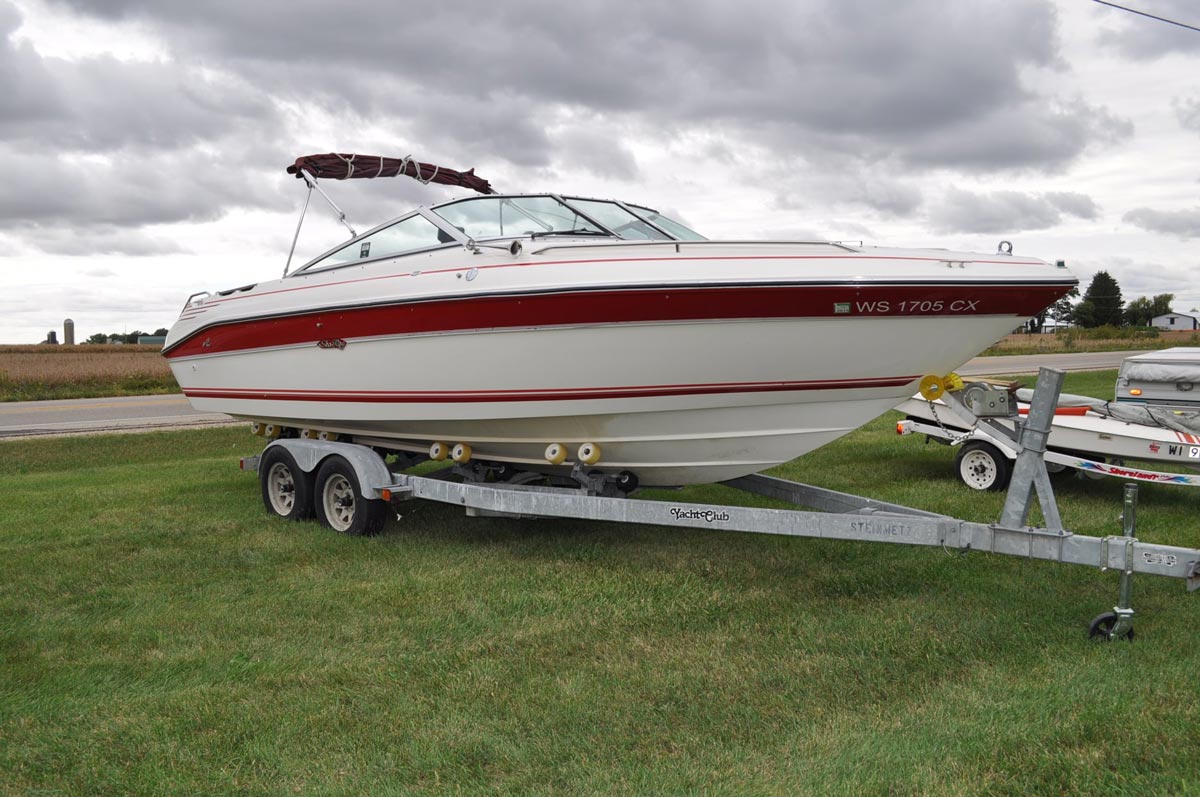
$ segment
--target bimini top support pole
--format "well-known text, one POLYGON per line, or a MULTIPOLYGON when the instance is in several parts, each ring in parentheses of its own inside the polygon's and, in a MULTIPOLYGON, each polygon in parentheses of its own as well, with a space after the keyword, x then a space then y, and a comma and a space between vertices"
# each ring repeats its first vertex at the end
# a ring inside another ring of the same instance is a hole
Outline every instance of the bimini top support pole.
POLYGON ((302 210, 296 228, 286 264, 283 273, 283 277, 286 277, 289 271, 300 232, 310 202, 313 187, 313 183, 308 183, 308 189, 302 210))
POLYGON ((299 221, 293 239, 292 245, 284 271, 284 276, 288 274, 302 224, 314 189, 322 196, 334 211, 339 221, 350 233, 351 238, 357 237, 357 233, 346 219, 346 215, 320 187, 316 179, 305 170, 299 168, 296 175, 304 180, 308 187, 308 191, 299 221))
POLYGON ((315 189, 326 201, 334 211, 340 223, 347 228, 352 238, 358 236, 353 227, 347 222, 346 215, 340 208, 324 191, 318 183, 315 177, 311 175, 305 170, 301 169, 299 174, 309 186, 310 190, 315 189))

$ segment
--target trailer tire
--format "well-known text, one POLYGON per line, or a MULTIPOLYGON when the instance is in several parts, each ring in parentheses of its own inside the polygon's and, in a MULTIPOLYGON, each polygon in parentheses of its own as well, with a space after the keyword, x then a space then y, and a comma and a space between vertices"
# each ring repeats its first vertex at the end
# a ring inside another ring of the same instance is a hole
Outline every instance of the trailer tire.
POLYGON ((1011 463, 997 447, 989 443, 981 441, 971 441, 962 446, 956 457, 956 467, 961 480, 970 488, 982 491, 1002 491, 1008 484, 1011 478, 1011 463))
POLYGON ((267 448, 262 457, 259 467, 262 499, 267 510, 287 520, 296 521, 311 518, 313 513, 313 475, 301 470, 292 454, 285 447, 274 445, 267 448))
POLYGON ((384 500, 364 498, 355 470, 345 458, 334 455, 327 458, 317 470, 313 502, 317 518, 325 525, 340 533, 350 536, 374 535, 381 531, 386 520, 387 504, 384 500))

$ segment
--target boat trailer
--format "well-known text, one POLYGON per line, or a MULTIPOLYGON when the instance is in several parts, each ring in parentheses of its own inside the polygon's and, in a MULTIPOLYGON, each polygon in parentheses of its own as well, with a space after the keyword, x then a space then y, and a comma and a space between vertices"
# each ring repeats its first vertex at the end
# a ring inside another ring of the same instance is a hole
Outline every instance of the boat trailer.
MULTIPOLYGON (((629 497, 619 477, 575 467, 571 477, 544 484, 545 475, 518 471, 507 464, 470 462, 425 475, 394 473, 377 450, 361 443, 293 438, 274 439, 259 456, 242 459, 242 469, 259 472, 266 508, 292 520, 309 516, 310 506, 324 523, 345 534, 370 533, 381 529, 389 508, 396 513, 405 502, 421 499, 465 507, 468 516, 578 519, 936 547, 963 552, 978 551, 1120 571, 1118 605, 1092 620, 1088 636, 1101 640, 1133 638, 1132 577, 1138 573, 1185 579, 1188 592, 1200 589, 1200 550, 1144 542, 1136 538, 1137 483, 1125 484, 1122 534, 1103 537, 1078 536, 1063 527, 1043 456, 1064 372, 1042 368, 1029 413, 1012 442, 1018 452, 1000 522, 984 524, 759 474, 721 482, 726 486, 816 511, 703 504, 629 497), (1036 493, 1047 526, 1026 526, 1036 493)), ((958 413, 967 413, 980 423, 1006 429, 992 419, 976 416, 952 386, 941 398, 958 413)), ((424 459, 401 453, 402 470, 424 459)))

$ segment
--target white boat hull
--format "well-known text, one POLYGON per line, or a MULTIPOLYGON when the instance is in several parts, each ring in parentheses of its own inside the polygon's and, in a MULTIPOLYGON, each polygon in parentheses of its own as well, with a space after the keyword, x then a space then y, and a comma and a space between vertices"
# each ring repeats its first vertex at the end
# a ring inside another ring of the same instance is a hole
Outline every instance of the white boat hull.
POLYGON ((602 452, 596 467, 609 472, 632 471, 645 486, 718 482, 786 462, 850 432, 910 395, 922 374, 947 372, 1011 329, 1012 317, 979 316, 955 321, 952 334, 945 334, 946 320, 938 317, 834 319, 816 318, 587 325, 345 339, 343 348, 322 348, 314 343, 176 358, 171 363, 182 388, 197 408, 298 429, 313 429, 384 440, 394 447, 424 452, 434 442, 470 444, 476 459, 503 461, 545 469, 544 448, 552 441, 567 446, 572 461, 580 443, 594 443, 602 452))

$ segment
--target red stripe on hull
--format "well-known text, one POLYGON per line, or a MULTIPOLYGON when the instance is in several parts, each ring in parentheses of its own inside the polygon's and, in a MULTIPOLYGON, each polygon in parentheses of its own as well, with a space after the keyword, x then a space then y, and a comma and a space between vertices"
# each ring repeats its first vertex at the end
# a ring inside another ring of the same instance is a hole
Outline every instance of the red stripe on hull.
POLYGON ((794 381, 613 387, 609 388, 580 388, 480 391, 343 391, 199 388, 184 389, 184 394, 190 398, 241 399, 287 401, 374 403, 475 403, 612 399, 783 391, 839 390, 905 386, 916 380, 918 376, 834 380, 794 381))
POLYGON ((233 321, 202 329, 164 354, 171 358, 307 343, 323 340, 483 329, 672 321, 787 318, 934 316, 965 317, 981 315, 1025 317, 1033 315, 1063 295, 1069 286, 1055 285, 884 285, 758 286, 662 289, 623 289, 406 301, 380 306, 302 313, 275 318, 233 321))

